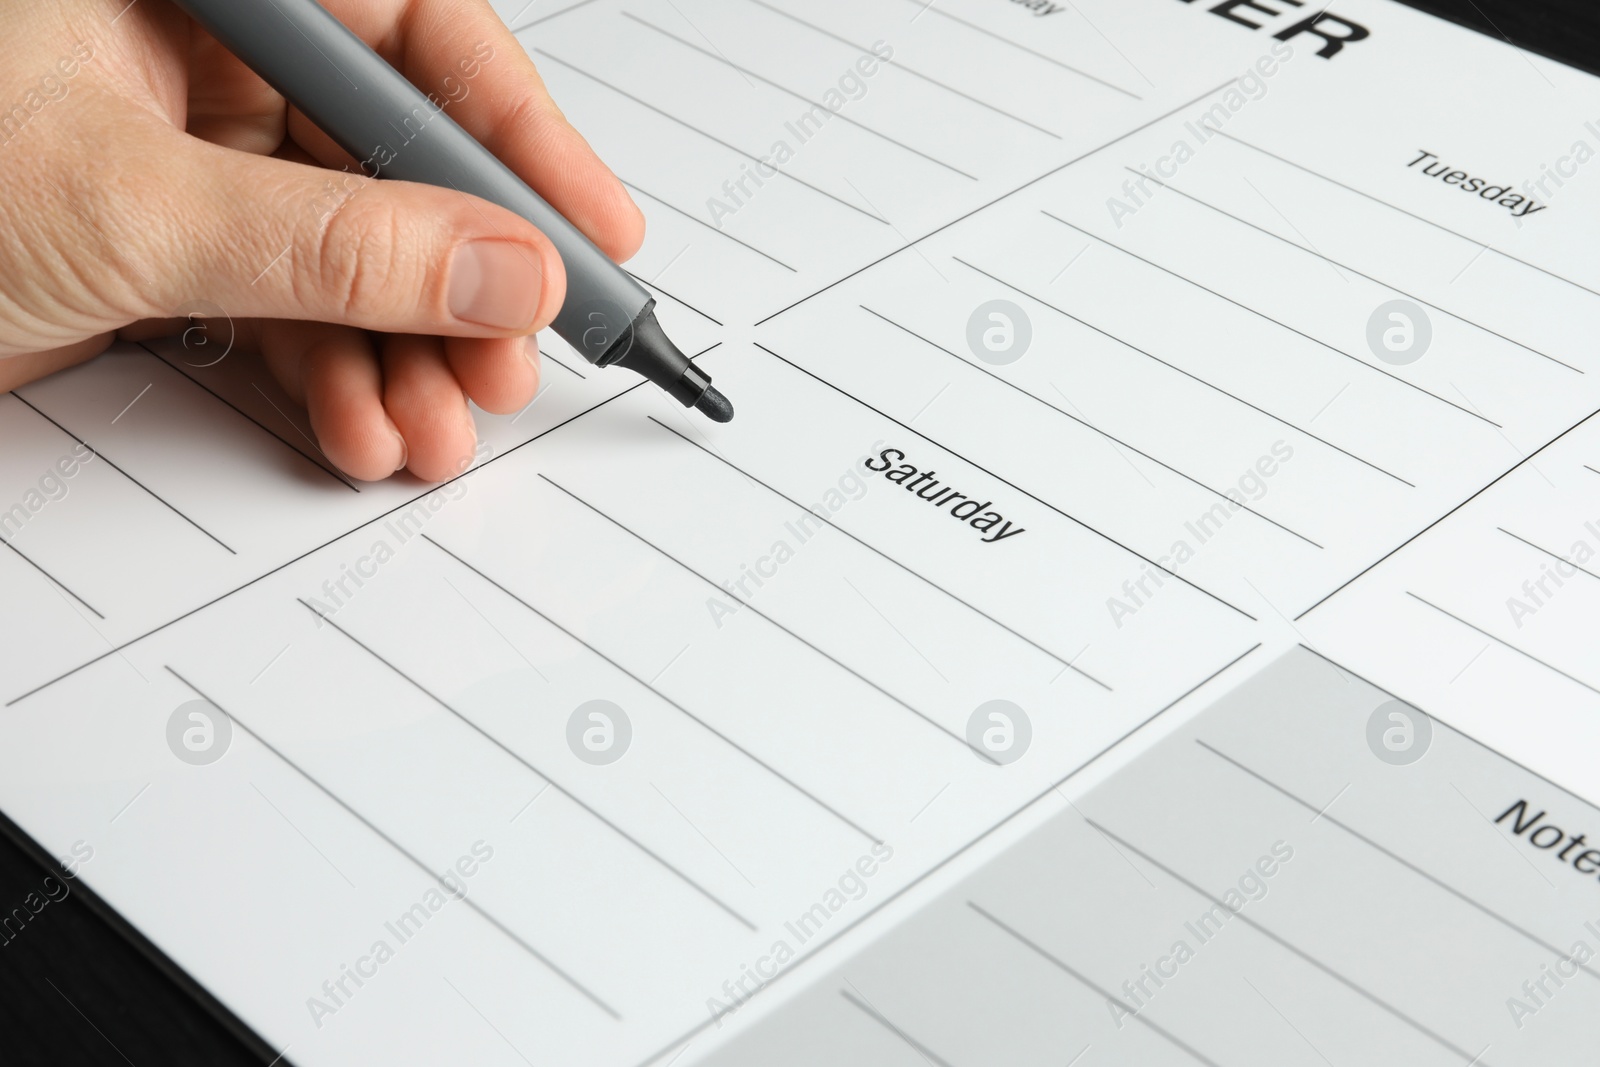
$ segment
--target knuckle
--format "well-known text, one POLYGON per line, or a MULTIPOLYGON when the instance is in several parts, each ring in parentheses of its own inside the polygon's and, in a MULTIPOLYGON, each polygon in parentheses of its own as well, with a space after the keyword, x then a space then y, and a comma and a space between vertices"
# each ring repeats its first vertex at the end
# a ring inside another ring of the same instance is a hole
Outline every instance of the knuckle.
POLYGON ((403 221, 389 205, 376 201, 360 205, 352 204, 328 217, 315 231, 306 261, 312 268, 296 281, 314 285, 320 297, 309 302, 313 306, 323 305, 346 320, 369 320, 385 316, 408 292, 403 253, 403 221))
POLYGON ((551 141, 561 137, 570 126, 553 101, 543 93, 528 93, 518 98, 511 106, 504 120, 505 129, 509 130, 516 142, 530 145, 536 151, 547 150, 553 146, 551 141))

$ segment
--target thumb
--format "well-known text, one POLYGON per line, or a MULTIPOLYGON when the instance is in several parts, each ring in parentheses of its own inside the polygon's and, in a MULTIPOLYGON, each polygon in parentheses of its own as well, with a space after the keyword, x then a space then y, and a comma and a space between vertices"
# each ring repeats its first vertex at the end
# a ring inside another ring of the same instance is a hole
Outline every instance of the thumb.
POLYGON ((355 174, 237 152, 186 137, 178 160, 180 195, 167 200, 177 215, 163 228, 166 262, 173 265, 156 284, 158 306, 173 307, 201 296, 214 301, 232 316, 321 321, 386 332, 475 337, 526 336, 550 324, 564 300, 566 275, 552 243, 528 221, 501 207, 457 191, 409 183, 374 180, 355 174))

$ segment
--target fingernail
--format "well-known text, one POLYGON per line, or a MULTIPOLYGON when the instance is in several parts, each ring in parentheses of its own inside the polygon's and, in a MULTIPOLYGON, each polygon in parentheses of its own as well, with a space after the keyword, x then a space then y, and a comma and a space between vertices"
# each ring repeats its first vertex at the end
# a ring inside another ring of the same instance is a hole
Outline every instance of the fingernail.
POLYGON ((537 335, 526 337, 524 351, 525 357, 536 372, 540 369, 541 354, 538 345, 537 335))
POLYGON ((400 449, 400 458, 395 469, 395 473, 405 469, 408 463, 408 447, 402 435, 396 429, 392 431, 400 449))
POLYGON ((450 311, 457 319, 496 329, 510 330, 531 327, 538 310, 543 289, 543 279, 537 250, 505 241, 481 240, 462 245, 455 253, 451 267, 448 298, 450 311))

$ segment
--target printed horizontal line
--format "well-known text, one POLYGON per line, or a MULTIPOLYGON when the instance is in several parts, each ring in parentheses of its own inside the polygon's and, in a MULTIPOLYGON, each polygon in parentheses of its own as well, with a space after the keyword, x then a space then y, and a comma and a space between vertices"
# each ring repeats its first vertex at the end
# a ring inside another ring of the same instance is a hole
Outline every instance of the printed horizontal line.
MULTIPOLYGON (((967 906, 998 929, 1091 991, 1107 1005, 1119 1002, 1113 992, 1101 986, 1048 950, 974 901, 968 899, 967 906)), ((1199 1063, 1211 1067, 1221 1066, 1149 1018, 1146 1012, 1132 1013, 1133 1020, 1144 1026, 1199 1063)))
MULTIPOLYGON (((600 85, 650 111, 663 117, 732 152, 753 163, 761 163, 759 157, 708 132, 608 82, 570 62, 536 47, 532 51, 551 60, 600 85)), ((778 175, 804 187, 850 210, 887 226, 887 221, 877 215, 817 186, 795 176, 779 168, 778 175)))
MULTIPOLYGON (((896 60, 886 60, 884 65, 916 78, 1006 118, 1057 140, 1063 139, 1059 134, 931 77, 896 60)), ((762 0, 748 0, 753 4, 848 47, 863 55, 876 56, 873 50, 850 40, 819 25, 808 21, 762 0)))
MULTIPOLYGON (((401 511, 408 509, 427 496, 504 459, 583 416, 630 393, 646 384, 643 379, 571 415, 566 419, 449 480, 432 486, 379 515, 361 523, 201 604, 109 649, 8 700, 4 706, 9 708, 114 655, 119 655, 128 648, 189 618, 202 611, 243 591, 349 536, 378 523, 401 511)), ((689 358, 698 358, 722 344, 717 342, 689 358)))
POLYGON ((692 446, 792 505, 808 516, 815 517, 831 528, 909 574, 1052 659, 1108 692, 1113 691, 1113 687, 1075 666, 1072 661, 1057 654, 948 590, 834 522, 831 517, 822 516, 725 457, 715 453, 652 416, 647 416, 648 420, 692 446))
MULTIPOLYGON (((432 868, 276 747, 266 740, 238 716, 237 712, 228 710, 168 664, 165 669, 187 688, 227 715, 229 719, 269 752, 420 870, 432 881, 437 882, 454 896, 432 868)), ((483 908, 471 896, 459 896, 459 900, 534 958, 555 975, 615 1020, 621 1022, 622 1016, 595 993, 483 908)))
POLYGON ((1503 341, 1513 346, 1578 374, 1586 373, 1582 369, 1433 303, 1326 255, 1315 249, 1299 243, 1231 213, 1175 186, 1129 167, 1124 167, 1128 172, 1153 182, 1192 202, 1342 270, 1347 270, 1360 277, 1503 341))
MULTIPOLYGON (((1410 488, 1418 488, 1414 483, 1382 466, 1314 433, 1203 378, 1179 367, 1085 320, 1069 315, 1084 325, 1113 339, 1163 365, 1351 459, 1410 488)), ((1047 210, 1040 210, 1045 216, 1104 246, 1145 264, 1265 321, 1315 343, 1374 371, 1379 369, 1233 298, 1214 290, 1191 278, 1090 232, 1047 210)), ((1403 379, 1393 379, 1499 429, 1498 424, 1467 408, 1458 405, 1403 379)), ((1039 297, 1032 298, 1044 303, 1039 297)))
POLYGON ((652 684, 626 668, 592 644, 561 624, 508 587, 426 533, 422 533, 423 539, 533 614, 583 647, 614 669, 632 680, 666 704, 835 818, 874 844, 882 842, 882 838, 863 827, 715 727, 663 693, 652 684))
POLYGON ((1556 272, 1510 254, 1460 233, 1426 217, 1386 201, 1370 193, 1340 181, 1304 165, 1222 130, 1218 129, 1216 133, 1226 139, 1353 193, 1481 248, 1485 248, 1500 257, 1529 268, 1595 296, 1600 296, 1600 292, 1556 272))
MULTIPOLYGON (((840 935, 848 932, 931 878, 1026 812, 1031 811, 1047 798, 1060 796, 1058 791, 1088 766, 1095 765, 1099 757, 1121 745, 1169 711, 1221 677, 1264 646, 1257 642, 1189 687, 1183 692, 1100 748, 1081 764, 1051 783, 1020 806, 986 827, 953 852, 933 862, 928 869, 913 876, 908 884, 892 891, 888 896, 841 930, 840 935)), ((715 1020, 708 1020, 692 1027, 639 1062, 635 1067, 653 1067, 670 1055, 679 1054, 686 1044, 715 1024, 715 1020)), ((776 982, 805 966, 816 954, 804 957, 771 981, 776 982)))
POLYGON ((101 620, 106 622, 106 617, 74 591, 40 564, 11 543, 15 535, 11 538, 0 538, 3 544, 51 583, 101 620))
POLYGON ((1056 505, 978 464, 924 433, 917 430, 763 345, 758 342, 752 342, 755 348, 764 352, 800 373, 810 378, 943 451, 1013 489, 1103 541, 1110 544, 1173 578, 1179 582, 1253 622, 1260 620, 1229 601, 1153 560, 1056 505))
POLYGON ((1142 101, 1142 97, 1120 86, 1089 73, 1046 54, 1027 47, 995 32, 935 7, 932 0, 909 0, 925 12, 931 12, 1009 46, 1137 101, 1142 101))
POLYGON ((738 72, 748 78, 752 78, 816 109, 826 111, 842 122, 951 172, 972 181, 979 181, 976 176, 886 134, 855 119, 841 111, 835 111, 812 99, 756 72, 734 63, 727 57, 690 42, 627 11, 622 11, 622 16, 710 59, 738 72))
POLYGON ((935 1053, 925 1045, 913 1039, 899 1027, 857 995, 849 990, 839 990, 844 999, 870 1018, 898 1037, 921 1056, 932 1067, 954 1067, 949 1062, 935 1053))
POLYGON ((134 342, 174 372, 224 405, 269 436, 284 445, 289 451, 302 458, 313 467, 359 495, 361 489, 331 467, 324 465, 233 403, 188 373, 179 369, 174 363, 159 352, 142 342, 134 342))
POLYGON ((470 718, 427 688, 420 682, 334 620, 329 612, 321 612, 303 600, 297 600, 307 611, 337 632, 491 744, 503 754, 546 783, 610 830, 751 931, 758 930, 757 926, 711 892, 582 799, 555 779, 470 718))
POLYGON ((129 482, 216 544, 233 555, 239 554, 208 530, 169 501, 137 479, 109 458, 34 404, 14 389, 12 395, 42 418, 83 447, 89 448, 97 460, 103 462, 129 482))
POLYGON ((582 380, 586 380, 588 377, 581 372, 569 366, 563 361, 555 357, 546 351, 540 348, 540 355, 562 369, 582 380))
POLYGON ((969 745, 966 739, 828 652, 776 620, 744 599, 726 589, 610 515, 540 472, 539 477, 572 499, 702 582, 739 603, 742 607, 849 674, 963 747, 992 762, 996 762, 992 756, 969 745))
POLYGON ((1233 84, 1238 78, 1231 78, 1220 85, 1109 139, 1050 169, 1023 182, 1014 188, 935 227, 917 239, 907 240, 904 244, 816 290, 765 316, 753 325, 759 327, 927 240, 1030 188, 1043 182, 1085 160, 1151 128, 1233 84))
POLYGON ((535 18, 509 31, 514 35, 519 34, 533 27, 562 16, 596 1, 594 0, 578 0, 578 1, 561 10, 535 18))
POLYGON ((1408 590, 1406 594, 1421 603, 1531 661, 1600 696, 1600 688, 1575 676, 1519 647, 1491 632, 1439 606, 1408 590))
POLYGON ((1533 549, 1572 568, 1579 573, 1600 580, 1600 574, 1589 570, 1561 555, 1549 549, 1535 543, 1502 527, 1497 527, 1498 531, 1533 549))
MULTIPOLYGON (((1199 738, 1194 738, 1197 745, 1242 773, 1258 781, 1316 816, 1320 821, 1327 822, 1342 830, 1353 839, 1363 844, 1538 947, 1561 957, 1563 950, 1551 944, 1397 853, 1380 844, 1322 808, 1307 801, 1261 773, 1199 738)), ((1587 965, 1579 963, 1580 970, 1600 981, 1600 973, 1587 965)))
MULTIPOLYGON (((1128 442, 1115 436, 1080 417, 1071 414, 1000 376, 964 360, 960 360, 973 369, 986 374, 1056 412, 1056 413, 1149 460, 1197 487, 1320 550, 1324 548, 1320 543, 1255 509, 1228 496, 1210 485, 1128 442)), ((951 256, 955 262, 1075 321, 1083 321, 1035 297, 1016 286, 956 256, 951 256)), ((961 359, 942 347, 934 345, 954 358, 961 359)), ((891 325, 899 326, 889 319, 891 325)))
POLYGON ((641 188, 629 180, 619 178, 626 186, 658 203, 679 215, 697 224, 793 273, 799 273, 796 269, 772 255, 733 235, 706 220, 680 208, 657 195, 641 188))
MULTIPOLYGON (((1429 1028, 1319 958, 1270 929, 1252 915, 1242 910, 1229 909, 1235 918, 1279 947, 1306 963, 1460 1059, 1464 1063, 1469 1061, 1484 1067, 1490 1067, 1482 1058, 1453 1043, 1441 1034, 1429 1028)), ((1216 906, 1227 908, 1221 899, 1131 842, 1092 820, 1085 818, 1089 826, 1133 853, 1204 900, 1216 906)))

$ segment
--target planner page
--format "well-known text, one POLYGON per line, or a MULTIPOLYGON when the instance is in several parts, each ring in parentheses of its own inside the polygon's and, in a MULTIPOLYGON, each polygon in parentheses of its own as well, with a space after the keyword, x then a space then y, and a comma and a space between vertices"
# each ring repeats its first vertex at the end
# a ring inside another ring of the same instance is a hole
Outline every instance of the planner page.
POLYGON ((1050 819, 1029 837, 919 909, 914 918, 828 972, 759 1027, 746 1028, 704 1063, 713 1064, 1047 1065, 1109 1063, 1183 1067, 1323 1064, 1534 1065, 1588 1063, 1591 1023, 1600 1007, 1600 903, 1596 894, 1598 809, 1309 649, 1297 647, 1086 795, 1057 794, 1050 819))
MULTIPOLYGON (((1308 9, 1287 0, 936 0, 496 0, 565 112, 636 195, 650 235, 628 269, 655 296, 662 325, 736 404, 736 421, 714 426, 624 371, 596 369, 550 334, 539 396, 516 415, 479 415, 475 463, 448 484, 351 482, 321 455, 304 415, 232 341, 221 307, 178 338, 132 346, 0 398, 0 809, 291 1063, 686 1064, 718 1055, 833 967, 898 929, 1006 846, 1046 833, 1074 775, 1106 773, 1300 644, 1592 801, 1600 567, 1600 474, 1592 416, 1600 407, 1600 209, 1600 82, 1386 0, 1308 9)), ((1109 811, 1098 822, 1192 879, 1184 860, 1109 811)), ((1044 899, 1092 917, 1106 884, 1089 879, 1044 899)), ((1149 802, 1198 818, 1176 785, 1149 802)), ((1565 947, 1513 901, 1514 921, 1565 947)), ((1479 1032, 1432 1026, 1463 1049, 1479 1032)))

